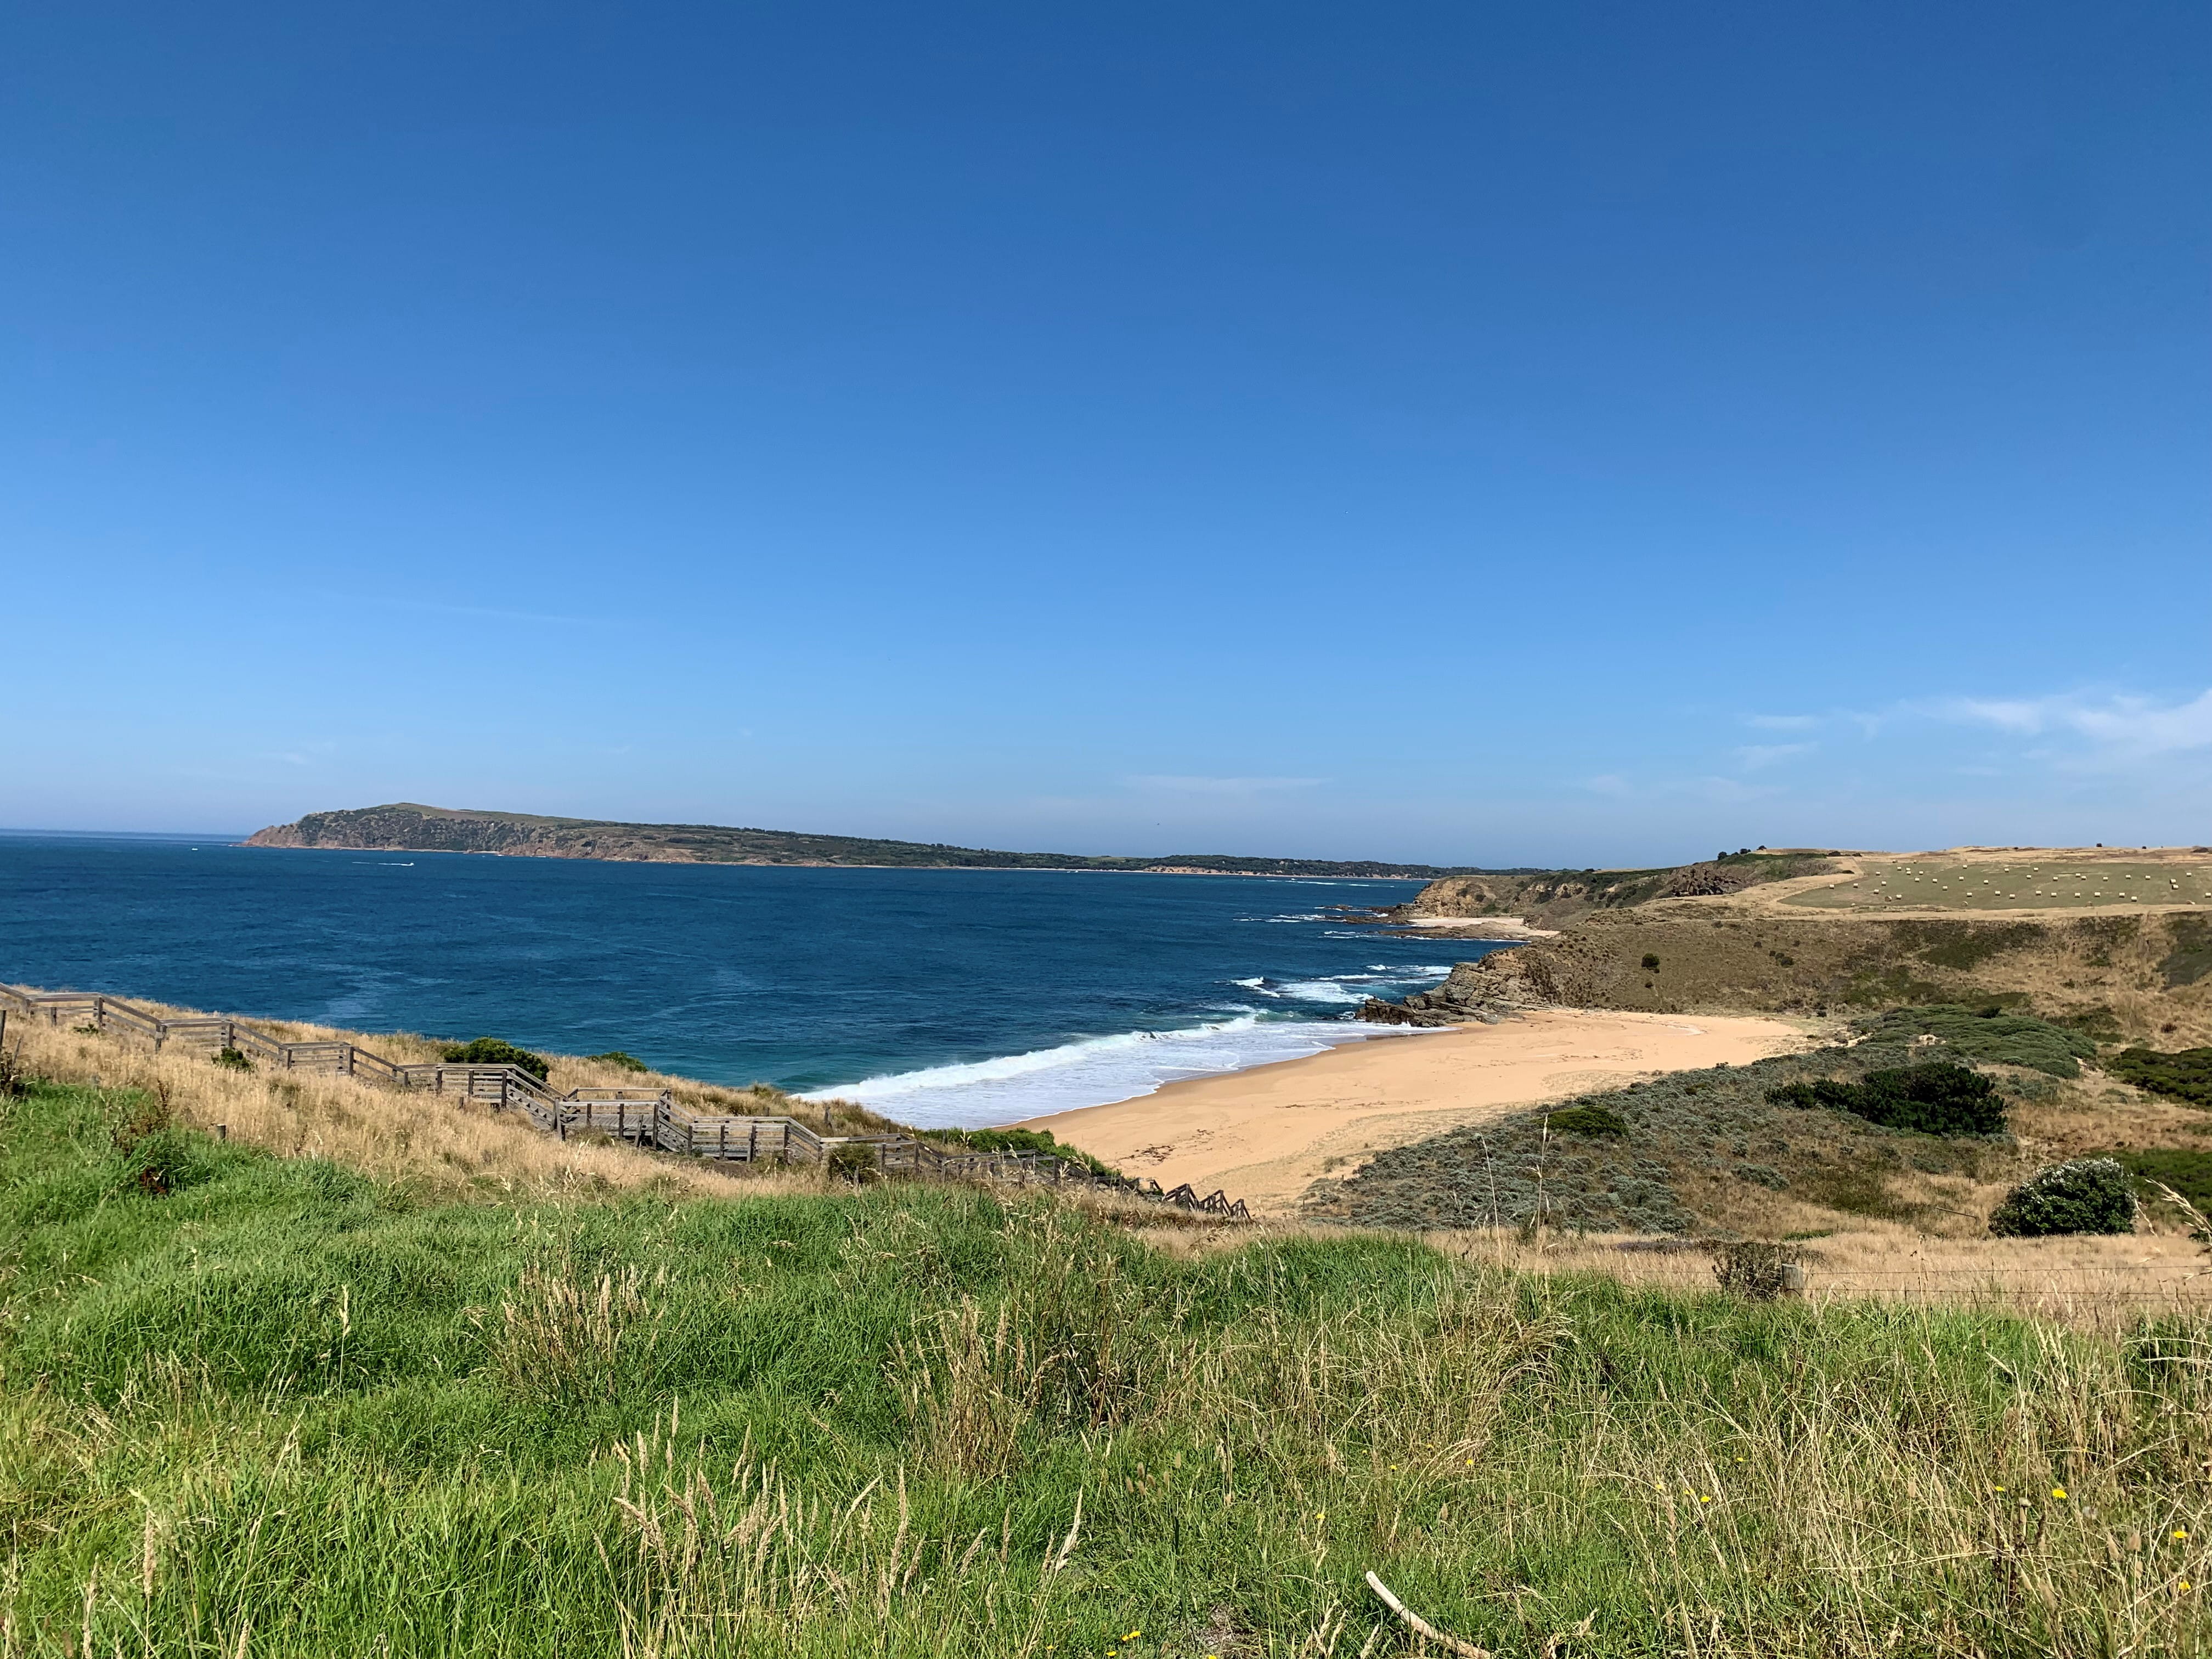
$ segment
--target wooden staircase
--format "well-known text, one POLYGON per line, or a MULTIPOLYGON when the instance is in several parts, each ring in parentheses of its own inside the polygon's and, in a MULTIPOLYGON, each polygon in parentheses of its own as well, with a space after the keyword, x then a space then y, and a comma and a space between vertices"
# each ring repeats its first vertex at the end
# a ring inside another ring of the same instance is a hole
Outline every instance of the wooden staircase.
POLYGON ((896 1174, 1096 1188, 1192 1212, 1249 1220, 1247 1205, 1218 1190, 1201 1197, 1188 1182, 1170 1189, 1147 1179, 1101 1174, 1082 1163, 1050 1154, 948 1148, 905 1133, 849 1136, 822 1135, 789 1115, 747 1115, 706 1111, 677 1103, 670 1089, 586 1086, 557 1095, 532 1073, 513 1066, 394 1062, 348 1041, 283 1042, 231 1016, 199 1016, 170 1020, 120 998, 97 994, 40 991, 0 985, 0 1032, 8 1010, 58 1026, 64 1020, 148 1041, 157 1053, 173 1042, 214 1053, 228 1048, 274 1069, 346 1076, 380 1085, 456 1095, 500 1112, 518 1111, 537 1127, 562 1139, 594 1134, 677 1155, 735 1163, 823 1164, 896 1174))

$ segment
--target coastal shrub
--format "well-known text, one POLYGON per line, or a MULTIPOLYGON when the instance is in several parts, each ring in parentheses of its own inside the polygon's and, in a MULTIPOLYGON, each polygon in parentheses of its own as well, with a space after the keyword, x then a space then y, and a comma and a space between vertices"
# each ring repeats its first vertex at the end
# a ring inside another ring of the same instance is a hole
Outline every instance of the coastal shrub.
POLYGON ((507 1065, 523 1070, 544 1083, 550 1075, 550 1064, 544 1057, 498 1038, 482 1036, 465 1044, 447 1045, 442 1051, 442 1058, 448 1063, 474 1065, 507 1065))
POLYGON ((1647 971, 1656 971, 1661 967, 1661 960, 1656 953, 1645 953, 1642 958, 1641 967, 1647 971))
POLYGON ((211 1063, 223 1068, 243 1072, 252 1071, 253 1062, 240 1048, 227 1046, 218 1050, 211 1058, 211 1063))
POLYGON ((2159 1183, 2172 1189, 2201 1211, 2212 1214, 2212 1152, 2169 1147, 2126 1151, 2111 1154, 2142 1182, 2159 1183))
POLYGON ((1724 1292, 1755 1302, 1774 1301, 1792 1287, 1794 1263, 1782 1244, 1760 1241, 1744 1241, 1712 1245, 1712 1267, 1717 1282, 1724 1292))
POLYGON ((2031 1016, 2007 1012, 2000 1006, 1939 1004, 1896 1009, 1857 1025, 1870 1038, 1903 1042, 1916 1036, 1933 1036, 1961 1058, 2013 1065, 2064 1079, 2079 1075, 2079 1060, 2096 1058, 2096 1043, 2083 1034, 2031 1016))
POLYGON ((652 1070, 646 1063, 624 1051, 614 1050, 586 1057, 592 1060, 614 1066, 623 1071, 641 1073, 652 1070))
POLYGON ((2122 1234, 2134 1231, 2136 1206, 2133 1176, 2126 1167, 2112 1158, 2094 1157, 2073 1159, 2040 1170, 2006 1195, 1991 1216, 1989 1231, 1995 1236, 2027 1237, 2081 1234, 2122 1234))
POLYGON ((1580 1104, 1551 1113, 1547 1121, 1553 1131, 1589 1135, 1622 1137, 1627 1133, 1627 1121, 1616 1111, 1599 1104, 1580 1104))
POLYGON ((1827 1079, 1788 1084, 1768 1091, 1772 1103, 1805 1109, 1823 1109, 1847 1111, 1882 1127, 1942 1136, 2001 1133, 2006 1127, 2004 1103, 1993 1081, 1972 1069, 1948 1062, 1870 1071, 1863 1082, 1854 1084, 1827 1079))
POLYGON ((831 1176, 855 1185, 867 1185, 881 1178, 882 1171, 877 1148, 870 1144, 844 1144, 833 1147, 826 1161, 826 1169, 831 1176))
POLYGON ((2212 1048, 2197 1048, 2169 1054, 2135 1046, 2106 1060, 2105 1067, 2111 1074, 2146 1091, 2181 1099, 2193 1105, 2212 1109, 2212 1048))
POLYGON ((928 1131, 927 1139, 980 1152, 1009 1152, 1052 1156, 1084 1166, 1102 1176, 1118 1176, 1121 1172, 1113 1166, 1067 1143, 1060 1142, 1050 1132, 1026 1129, 988 1128, 968 1130, 952 1129, 928 1131))

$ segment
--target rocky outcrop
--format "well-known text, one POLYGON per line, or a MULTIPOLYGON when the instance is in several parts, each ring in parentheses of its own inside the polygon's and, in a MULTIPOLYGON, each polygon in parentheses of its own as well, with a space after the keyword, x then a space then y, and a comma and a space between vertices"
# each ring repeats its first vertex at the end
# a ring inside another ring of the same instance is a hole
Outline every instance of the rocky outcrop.
POLYGON ((1398 1003, 1370 998, 1359 1009, 1358 1018, 1372 1023, 1430 1027, 1469 1023, 1494 1024, 1512 1018, 1534 1001, 1519 979, 1489 966, 1499 957, 1519 954, 1517 951, 1500 951, 1480 961, 1456 964, 1444 981, 1429 991, 1412 994, 1398 1003))

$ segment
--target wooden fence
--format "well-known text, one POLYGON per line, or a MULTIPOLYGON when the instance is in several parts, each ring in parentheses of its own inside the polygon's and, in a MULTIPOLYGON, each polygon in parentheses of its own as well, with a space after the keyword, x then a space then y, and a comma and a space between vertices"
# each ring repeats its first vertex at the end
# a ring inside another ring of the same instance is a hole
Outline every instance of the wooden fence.
POLYGON ((99 994, 36 991, 0 985, 0 1010, 147 1040, 157 1053, 173 1042, 212 1051, 228 1049, 276 1069, 347 1076, 380 1085, 454 1094, 501 1112, 514 1111, 559 1139, 592 1133, 675 1154, 736 1163, 827 1163, 854 1170, 1097 1188, 1194 1212, 1249 1220, 1248 1206, 1218 1190, 1201 1196, 1188 1183, 1167 1189, 1153 1180, 1100 1174, 1087 1164, 1048 1153, 984 1152, 945 1146, 902 1133, 852 1136, 820 1135, 793 1116, 720 1114, 678 1103, 668 1088, 582 1087, 558 1095, 533 1075, 513 1065, 398 1064, 348 1041, 282 1042, 231 1016, 200 1016, 170 1020, 124 1000, 99 994))

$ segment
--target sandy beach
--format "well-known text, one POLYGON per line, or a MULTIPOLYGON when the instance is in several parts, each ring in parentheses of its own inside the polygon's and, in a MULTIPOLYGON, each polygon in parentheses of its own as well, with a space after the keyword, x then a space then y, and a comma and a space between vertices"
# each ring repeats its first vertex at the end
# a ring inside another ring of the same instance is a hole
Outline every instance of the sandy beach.
POLYGON ((1285 1213, 1310 1182, 1384 1147, 1405 1144, 1516 1109, 1660 1073, 1750 1061, 1808 1045, 1809 1025, 1774 1018, 1554 1011, 1494 1025, 1473 1025, 1365 1042, 1244 1072, 1171 1084, 1148 1097, 1039 1118, 1028 1122, 1134 1174, 1244 1198, 1255 1213, 1285 1213))

